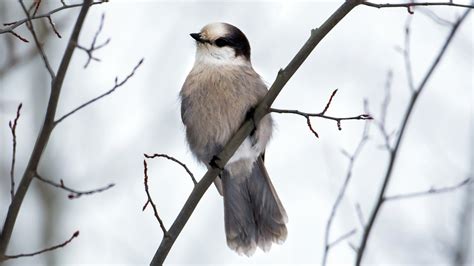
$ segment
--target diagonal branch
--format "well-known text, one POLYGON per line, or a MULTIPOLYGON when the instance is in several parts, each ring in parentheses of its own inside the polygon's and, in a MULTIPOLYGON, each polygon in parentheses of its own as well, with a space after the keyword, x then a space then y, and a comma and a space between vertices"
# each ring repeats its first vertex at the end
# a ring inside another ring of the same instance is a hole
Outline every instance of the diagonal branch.
POLYGON ((35 256, 40 254, 58 249, 64 247, 70 243, 75 238, 79 236, 79 231, 77 231, 73 233, 73 234, 69 239, 64 242, 36 252, 19 254, 15 255, 5 255, 5 260, 14 259, 25 257, 30 257, 35 256))
POLYGON ((417 89, 412 92, 411 98, 402 121, 400 132, 397 137, 395 146, 389 152, 389 162, 383 181, 381 189, 377 197, 374 208, 373 208, 366 226, 365 227, 359 248, 356 257, 356 265, 360 266, 363 258, 370 234, 384 202, 385 193, 392 176, 392 172, 395 164, 400 146, 410 118, 413 112, 414 107, 417 102, 419 96, 424 89, 428 81, 440 62, 459 27, 471 10, 467 9, 464 13, 456 22, 453 26, 448 36, 435 59, 417 89))
POLYGON ((19 0, 19 2, 28 20, 26 23, 27 27, 32 35, 36 46, 41 57, 44 63, 46 68, 50 75, 52 80, 56 79, 55 78, 55 74, 52 68, 48 58, 39 40, 35 30, 34 27, 32 20, 31 22, 31 17, 23 2, 23 0, 19 0))
POLYGON ((116 77, 114 82, 115 82, 114 86, 108 91, 88 101, 74 109, 55 121, 54 122, 54 126, 58 125, 60 123, 65 119, 71 115, 82 109, 95 102, 110 94, 116 90, 118 88, 122 86, 135 74, 136 70, 140 67, 144 60, 144 58, 142 58, 133 69, 131 73, 122 80, 122 81, 118 82, 118 77, 116 77))
POLYGON ((328 244, 328 247, 331 248, 335 246, 341 242, 345 240, 353 235, 357 233, 357 229, 355 228, 342 235, 332 242, 328 244))
POLYGON ((11 195, 11 199, 13 202, 15 187, 15 180, 14 175, 16 156, 16 150, 17 142, 16 129, 18 121, 20 117, 20 112, 22 107, 22 103, 20 103, 17 109, 16 116, 14 120, 13 121, 9 121, 9 127, 11 131, 12 137, 12 156, 10 173, 11 189, 10 193, 11 195))
POLYGON ((385 196, 383 200, 386 201, 394 201, 399 200, 408 199, 433 195, 440 194, 453 191, 461 188, 468 185, 472 184, 473 182, 472 178, 468 178, 463 180, 459 183, 455 185, 437 188, 431 188, 427 190, 423 191, 395 195, 389 196, 385 196))
POLYGON ((336 25, 341 20, 355 7, 359 4, 359 1, 353 0, 347 0, 317 29, 313 29, 309 38, 285 69, 281 69, 265 97, 257 106, 254 113, 254 117, 245 120, 239 129, 227 143, 219 154, 215 158, 215 167, 209 169, 192 191, 174 222, 168 232, 170 236, 162 239, 161 243, 154 256, 151 265, 162 265, 175 241, 181 232, 202 197, 219 173, 247 136, 254 130, 255 126, 269 111, 270 107, 285 85, 318 44, 336 25))
POLYGON ((116 185, 112 183, 104 187, 99 188, 97 189, 85 191, 80 191, 67 187, 62 179, 61 178, 60 183, 57 183, 43 177, 37 173, 36 172, 35 176, 37 179, 45 183, 54 187, 56 187, 71 193, 68 196, 69 199, 76 199, 84 195, 89 195, 102 192, 111 188, 115 186, 116 185))

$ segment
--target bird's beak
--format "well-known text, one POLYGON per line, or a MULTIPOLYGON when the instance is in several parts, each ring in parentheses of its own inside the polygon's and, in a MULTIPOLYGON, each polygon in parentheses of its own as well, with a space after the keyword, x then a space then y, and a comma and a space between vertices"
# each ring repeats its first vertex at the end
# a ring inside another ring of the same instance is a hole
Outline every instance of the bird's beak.
POLYGON ((202 38, 200 33, 191 33, 190 36, 198 42, 202 43, 207 42, 202 38))

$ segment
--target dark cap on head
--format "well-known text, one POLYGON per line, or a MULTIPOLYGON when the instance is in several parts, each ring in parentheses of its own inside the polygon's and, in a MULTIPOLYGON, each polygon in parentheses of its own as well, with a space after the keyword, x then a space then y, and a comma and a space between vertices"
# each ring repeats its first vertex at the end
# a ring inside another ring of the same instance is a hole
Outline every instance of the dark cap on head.
POLYGON ((200 43, 207 43, 220 47, 228 46, 234 49, 237 56, 243 56, 250 61, 251 48, 248 40, 242 31, 236 27, 230 24, 226 23, 213 23, 207 25, 202 29, 200 33, 191 33, 190 36, 200 43))

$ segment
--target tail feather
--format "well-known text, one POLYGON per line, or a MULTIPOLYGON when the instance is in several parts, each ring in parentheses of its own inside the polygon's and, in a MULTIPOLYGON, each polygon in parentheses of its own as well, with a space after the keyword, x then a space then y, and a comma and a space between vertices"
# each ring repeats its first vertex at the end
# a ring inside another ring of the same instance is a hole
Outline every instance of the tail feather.
POLYGON ((257 233, 252 211, 251 199, 246 186, 246 180, 234 178, 229 175, 227 171, 224 171, 223 176, 223 191, 224 201, 225 223, 226 236, 228 246, 239 254, 243 254, 250 256, 254 253, 257 245, 256 242, 256 237, 257 233))
POLYGON ((225 218, 226 233, 228 246, 240 254, 246 254, 248 257, 254 253, 257 246, 265 251, 269 250, 273 242, 280 244, 284 242, 287 236, 287 230, 285 225, 287 222, 287 215, 269 178, 261 158, 259 158, 257 162, 253 164, 253 169, 249 175, 241 178, 232 176, 224 170, 223 178, 225 218))

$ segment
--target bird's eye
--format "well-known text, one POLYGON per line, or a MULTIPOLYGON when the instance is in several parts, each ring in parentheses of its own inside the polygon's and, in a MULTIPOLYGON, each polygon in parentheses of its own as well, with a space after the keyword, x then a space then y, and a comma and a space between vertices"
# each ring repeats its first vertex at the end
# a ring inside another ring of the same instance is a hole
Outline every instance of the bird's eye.
POLYGON ((224 38, 217 38, 219 39, 215 40, 215 45, 219 47, 221 47, 225 46, 230 45, 230 42, 224 38))

